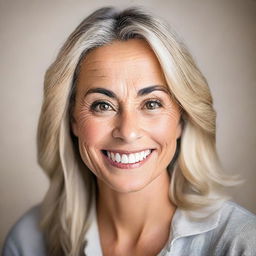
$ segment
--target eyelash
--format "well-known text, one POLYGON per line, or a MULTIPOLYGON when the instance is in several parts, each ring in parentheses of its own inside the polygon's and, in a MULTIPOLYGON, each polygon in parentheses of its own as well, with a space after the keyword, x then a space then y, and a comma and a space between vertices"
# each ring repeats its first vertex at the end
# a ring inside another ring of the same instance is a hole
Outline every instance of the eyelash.
MULTIPOLYGON (((97 101, 93 102, 90 108, 91 111, 94 112, 101 112, 110 111, 114 110, 115 112, 115 108, 109 103, 105 101, 97 101), (102 106, 105 105, 111 108, 112 109, 103 110, 105 109, 99 109, 101 105, 102 106)), ((153 108, 148 108, 146 109, 150 111, 163 107, 163 105, 161 101, 157 99, 151 99, 149 100, 144 101, 143 106, 145 106, 150 103, 152 104, 152 103, 157 105, 157 107, 153 108)))
POLYGON ((112 110, 114 110, 113 106, 109 103, 104 101, 97 101, 93 102, 90 108, 91 111, 95 112, 99 112, 110 111, 108 110, 103 110, 97 108, 103 105, 105 105, 109 106, 112 110))
MULTIPOLYGON (((144 106, 149 103, 152 103, 157 104, 157 108, 160 108, 164 106, 163 105, 161 101, 157 99, 150 99, 152 100, 147 100, 144 102, 144 106)), ((150 109, 149 107, 148 110, 155 110, 156 108, 150 109)))

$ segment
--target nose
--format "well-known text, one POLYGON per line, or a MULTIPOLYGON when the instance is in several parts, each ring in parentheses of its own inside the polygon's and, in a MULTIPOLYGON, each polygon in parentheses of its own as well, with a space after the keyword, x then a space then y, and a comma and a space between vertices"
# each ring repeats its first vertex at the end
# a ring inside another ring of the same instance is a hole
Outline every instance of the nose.
POLYGON ((115 139, 118 139, 124 142, 129 143, 133 142, 141 138, 142 136, 142 131, 139 126, 139 122, 138 118, 135 113, 126 111, 127 112, 120 113, 116 121, 115 126, 113 130, 112 135, 115 139))

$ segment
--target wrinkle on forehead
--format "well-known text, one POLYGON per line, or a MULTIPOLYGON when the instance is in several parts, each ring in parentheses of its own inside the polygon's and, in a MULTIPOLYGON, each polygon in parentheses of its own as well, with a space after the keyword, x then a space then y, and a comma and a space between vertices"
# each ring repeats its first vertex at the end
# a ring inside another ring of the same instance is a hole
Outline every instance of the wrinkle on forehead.
POLYGON ((136 93, 141 88, 154 85, 163 85, 167 87, 165 79, 160 65, 157 58, 147 42, 141 39, 132 39, 127 41, 115 41, 108 45, 102 46, 89 52, 81 64, 81 67, 78 81, 86 87, 99 87, 101 86, 110 89, 114 91, 118 90, 117 94, 128 95, 131 93, 136 93))
POLYGON ((111 71, 113 64, 120 64, 124 63, 133 66, 133 61, 140 61, 144 63, 146 68, 149 63, 145 60, 145 56, 150 56, 153 61, 154 61, 155 67, 158 67, 158 71, 161 71, 161 67, 153 51, 149 45, 145 40, 139 39, 133 39, 126 41, 114 41, 110 44, 99 47, 89 52, 85 57, 82 64, 83 69, 87 71, 100 71, 106 69, 107 72, 111 71))

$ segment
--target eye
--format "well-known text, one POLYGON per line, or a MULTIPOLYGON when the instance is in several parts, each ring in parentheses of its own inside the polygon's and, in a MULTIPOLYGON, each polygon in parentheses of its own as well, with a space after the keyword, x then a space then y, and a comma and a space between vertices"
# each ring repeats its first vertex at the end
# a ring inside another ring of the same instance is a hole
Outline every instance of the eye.
POLYGON ((90 109, 95 112, 105 112, 114 110, 112 106, 109 103, 101 101, 99 101, 101 102, 97 101, 95 102, 91 105, 90 109))
POLYGON ((160 101, 158 100, 149 100, 145 102, 145 105, 144 105, 146 109, 151 110, 157 109, 161 107, 162 107, 162 105, 160 101))

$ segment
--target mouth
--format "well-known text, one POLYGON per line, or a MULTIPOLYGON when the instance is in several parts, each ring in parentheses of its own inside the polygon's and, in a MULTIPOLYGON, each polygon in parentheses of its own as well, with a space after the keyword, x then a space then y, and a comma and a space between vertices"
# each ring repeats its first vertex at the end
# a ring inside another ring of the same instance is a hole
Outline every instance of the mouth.
POLYGON ((117 151, 101 150, 102 154, 103 152, 104 157, 111 165, 122 169, 126 169, 137 168, 144 164, 150 157, 151 156, 154 149, 148 149, 144 150, 135 152, 121 151, 117 151))

